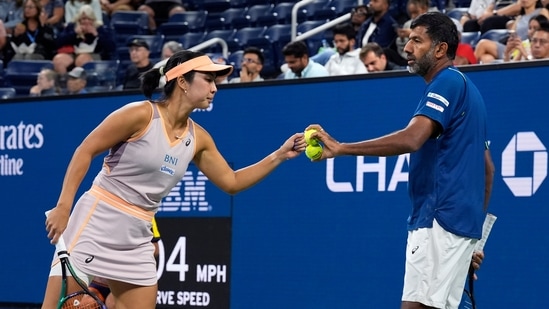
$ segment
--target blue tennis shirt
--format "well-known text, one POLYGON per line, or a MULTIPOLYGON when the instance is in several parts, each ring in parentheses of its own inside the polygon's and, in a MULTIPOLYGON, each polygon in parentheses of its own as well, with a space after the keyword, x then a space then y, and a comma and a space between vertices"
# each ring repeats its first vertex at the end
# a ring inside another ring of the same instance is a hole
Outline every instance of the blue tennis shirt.
POLYGON ((481 239, 484 216, 483 208, 485 189, 485 167, 484 154, 487 137, 487 115, 484 101, 479 91, 470 79, 453 67, 449 67, 439 72, 427 86, 414 115, 423 115, 437 122, 443 130, 439 136, 428 139, 420 149, 410 155, 409 193, 412 203, 412 209, 408 222, 408 230, 431 227, 434 219, 447 231, 460 236, 481 239))

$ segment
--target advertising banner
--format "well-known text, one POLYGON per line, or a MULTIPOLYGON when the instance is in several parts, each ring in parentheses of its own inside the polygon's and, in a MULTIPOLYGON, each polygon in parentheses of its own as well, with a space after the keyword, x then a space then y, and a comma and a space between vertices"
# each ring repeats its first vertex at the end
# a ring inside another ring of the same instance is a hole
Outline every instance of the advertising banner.
MULTIPOLYGON (((407 187, 409 154, 386 157, 342 157, 312 164, 304 155, 285 162, 258 184, 233 196, 221 191, 193 166, 163 201, 156 216, 162 237, 159 261, 159 291, 157 301, 162 308, 191 307, 250 309, 355 308, 399 308, 402 290, 406 241, 406 222, 410 209, 407 187)), ((463 67, 482 94, 487 105, 489 142, 496 170, 489 211, 499 216, 485 248, 486 256, 476 284, 477 306, 484 308, 545 308, 546 279, 549 275, 549 228, 544 219, 549 216, 548 158, 549 132, 546 88, 549 65, 545 62, 528 61, 522 64, 463 67)), ((134 93, 111 93, 104 96, 84 96, 31 99, 27 101, 0 103, 0 201, 4 216, 0 231, 5 238, 0 264, 5 265, 0 282, 0 303, 41 303, 54 249, 47 239, 44 225, 44 211, 56 206, 65 171, 74 151, 85 137, 110 113, 125 104, 143 99, 142 95, 134 93)), ((353 142, 373 138, 399 130, 407 125, 425 88, 423 78, 403 72, 370 74, 358 76, 220 86, 209 110, 195 110, 191 118, 208 131, 222 155, 235 170, 254 164, 276 150, 294 133, 303 131, 309 124, 319 123, 339 142, 353 142)), ((89 189, 105 154, 100 154, 93 161, 78 191, 78 195, 89 189)))

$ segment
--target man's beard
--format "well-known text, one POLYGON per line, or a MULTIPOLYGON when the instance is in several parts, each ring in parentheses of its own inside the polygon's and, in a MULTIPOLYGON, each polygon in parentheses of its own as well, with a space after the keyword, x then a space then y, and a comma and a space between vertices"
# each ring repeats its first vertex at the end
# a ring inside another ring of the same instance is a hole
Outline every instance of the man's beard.
POLYGON ((338 48, 337 50, 340 55, 343 55, 350 51, 350 44, 348 44, 346 48, 342 49, 340 49, 338 48))
POLYGON ((410 73, 412 73, 417 74, 421 76, 425 76, 434 65, 435 63, 434 51, 434 47, 428 51, 425 55, 418 59, 415 59, 414 63, 412 66, 408 65, 407 68, 410 73))

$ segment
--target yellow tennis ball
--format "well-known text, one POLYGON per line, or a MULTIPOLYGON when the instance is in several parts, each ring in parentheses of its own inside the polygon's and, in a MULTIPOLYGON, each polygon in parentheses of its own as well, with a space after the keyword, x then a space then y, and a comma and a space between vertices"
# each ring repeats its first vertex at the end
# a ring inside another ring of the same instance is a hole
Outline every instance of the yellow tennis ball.
POLYGON ((319 159, 322 155, 323 149, 321 145, 317 144, 318 145, 308 145, 305 150, 305 153, 308 158, 312 160, 314 160, 319 159))
POLYGON ((307 145, 318 145, 318 141, 314 138, 311 138, 311 134, 318 131, 315 129, 309 129, 304 132, 305 143, 306 141, 307 145))

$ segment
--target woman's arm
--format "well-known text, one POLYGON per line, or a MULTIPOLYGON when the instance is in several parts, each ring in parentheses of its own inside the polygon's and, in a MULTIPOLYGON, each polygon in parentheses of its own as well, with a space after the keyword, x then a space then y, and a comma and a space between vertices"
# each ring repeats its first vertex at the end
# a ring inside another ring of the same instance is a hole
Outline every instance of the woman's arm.
POLYGON ((297 157, 305 149, 306 144, 303 138, 303 133, 297 133, 288 138, 282 146, 258 162, 235 171, 230 167, 218 150, 211 136, 201 127, 196 124, 197 139, 198 143, 194 161, 197 166, 208 178, 213 183, 226 193, 235 194, 244 190, 258 183, 268 175, 284 161, 297 157))
POLYGON ((77 148, 74 153, 66 171, 61 190, 56 207, 51 212, 46 221, 46 227, 48 231, 48 237, 55 243, 66 227, 75 196, 78 189, 89 168, 93 158, 121 142, 139 134, 147 125, 150 119, 152 113, 152 109, 149 103, 143 102, 129 104, 115 111, 105 118, 83 141, 77 148))

